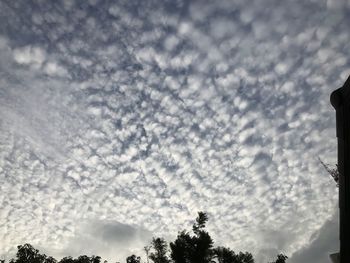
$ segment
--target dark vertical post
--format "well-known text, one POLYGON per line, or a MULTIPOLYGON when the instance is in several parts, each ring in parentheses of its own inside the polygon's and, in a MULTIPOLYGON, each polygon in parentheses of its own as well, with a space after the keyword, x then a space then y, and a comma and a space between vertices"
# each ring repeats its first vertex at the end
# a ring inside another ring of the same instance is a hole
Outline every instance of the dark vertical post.
POLYGON ((339 181, 339 199, 340 221, 340 263, 346 263, 350 262, 350 75, 349 77, 343 86, 332 93, 330 98, 332 106, 336 109, 336 131, 338 142, 338 159, 339 181))

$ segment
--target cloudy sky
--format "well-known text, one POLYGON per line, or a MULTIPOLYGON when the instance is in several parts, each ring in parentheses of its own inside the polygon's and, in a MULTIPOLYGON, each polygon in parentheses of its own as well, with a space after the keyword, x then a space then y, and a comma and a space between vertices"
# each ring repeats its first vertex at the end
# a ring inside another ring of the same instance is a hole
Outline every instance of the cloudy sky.
POLYGON ((2 258, 12 256, 18 244, 29 242, 43 251, 58 257, 66 255, 96 254, 108 259, 122 260, 133 252, 143 256, 142 248, 154 236, 162 236, 172 241, 179 230, 190 228, 198 210, 209 213, 208 229, 217 245, 229 246, 236 251, 251 251, 259 263, 272 260, 278 252, 284 252, 291 258, 290 262, 328 262, 328 254, 338 250, 337 190, 335 184, 319 163, 318 156, 331 165, 336 163, 335 113, 328 100, 331 91, 341 86, 350 73, 349 51, 350 47, 350 2, 338 0, 221 0, 216 1, 150 0, 90 1, 0 0, 0 254, 2 258))

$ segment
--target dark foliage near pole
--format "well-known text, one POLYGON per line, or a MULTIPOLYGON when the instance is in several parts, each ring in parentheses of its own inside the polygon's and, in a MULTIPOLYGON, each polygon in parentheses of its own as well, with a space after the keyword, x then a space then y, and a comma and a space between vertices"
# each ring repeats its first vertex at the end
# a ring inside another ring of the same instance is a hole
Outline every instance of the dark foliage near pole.
POLYGON ((339 187, 339 174, 338 165, 335 165, 335 168, 332 168, 329 164, 325 164, 319 157, 319 160, 320 162, 327 172, 328 172, 335 182, 337 187, 339 187))

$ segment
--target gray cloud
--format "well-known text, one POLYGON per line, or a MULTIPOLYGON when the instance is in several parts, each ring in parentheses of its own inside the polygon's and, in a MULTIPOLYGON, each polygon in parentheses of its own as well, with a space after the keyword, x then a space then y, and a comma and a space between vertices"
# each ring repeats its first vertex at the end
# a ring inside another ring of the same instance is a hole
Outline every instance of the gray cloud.
POLYGON ((290 259, 291 262, 330 262, 329 255, 333 253, 339 252, 339 212, 333 214, 331 218, 326 221, 323 226, 310 237, 310 241, 308 245, 302 249, 294 253, 290 259))
POLYGON ((134 253, 144 256, 143 245, 149 243, 152 237, 152 233, 147 230, 113 221, 92 221, 90 222, 82 222, 77 228, 73 237, 69 240, 67 245, 62 250, 50 251, 51 253, 55 253, 58 258, 65 256, 68 254, 76 257, 83 254, 92 255, 103 255, 104 259, 124 261, 126 257, 134 253))

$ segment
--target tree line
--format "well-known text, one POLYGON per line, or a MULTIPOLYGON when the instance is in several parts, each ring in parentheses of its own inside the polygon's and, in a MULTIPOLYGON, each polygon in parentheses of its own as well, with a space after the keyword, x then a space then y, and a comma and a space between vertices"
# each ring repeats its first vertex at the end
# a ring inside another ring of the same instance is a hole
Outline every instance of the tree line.
MULTIPOLYGON (((131 255, 126 258, 126 263, 254 263, 254 259, 251 253, 247 252, 243 252, 235 253, 231 248, 220 246, 214 247, 214 242, 205 228, 208 218, 207 214, 203 212, 199 212, 195 222, 192 227, 192 233, 184 230, 179 232, 176 239, 168 245, 164 238, 157 237, 152 239, 150 246, 144 247, 146 256, 146 260, 142 260, 140 256, 135 255, 131 255)), ((65 257, 58 261, 53 257, 39 253, 39 251, 29 244, 19 245, 15 258, 10 259, 8 263, 102 263, 100 256, 90 256, 83 255, 76 258, 69 257, 65 257)), ((282 253, 277 255, 275 261, 268 263, 285 263, 288 257, 282 253)), ((0 263, 6 263, 5 260, 0 260, 0 263)), ((105 259, 104 263, 108 263, 105 259)))

